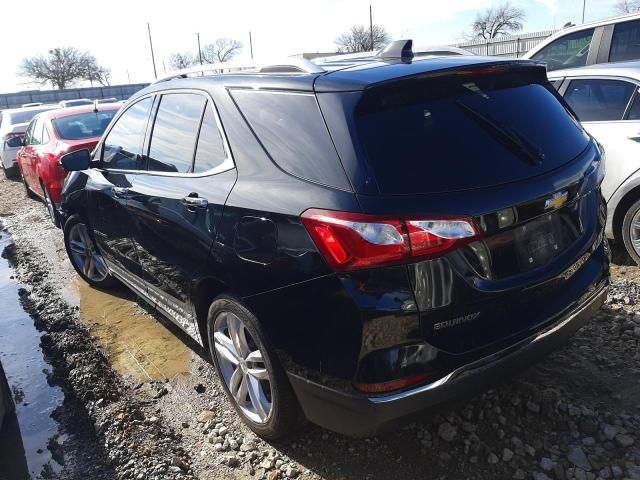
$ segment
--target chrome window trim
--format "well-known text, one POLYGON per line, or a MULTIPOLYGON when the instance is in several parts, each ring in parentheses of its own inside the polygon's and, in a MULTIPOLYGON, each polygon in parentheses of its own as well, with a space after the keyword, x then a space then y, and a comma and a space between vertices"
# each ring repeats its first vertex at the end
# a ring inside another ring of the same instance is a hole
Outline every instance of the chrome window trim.
MULTIPOLYGON (((117 173, 158 176, 166 177, 197 178, 205 177, 225 172, 235 168, 235 163, 232 152, 213 97, 205 90, 190 88, 173 88, 148 93, 136 99, 134 103, 126 105, 126 109, 122 109, 101 139, 94 151, 94 156, 98 154, 102 163, 102 151, 104 143, 114 126, 125 113, 134 105, 147 98, 169 94, 189 93, 201 95, 205 97, 207 101, 206 108, 212 108, 216 121, 217 126, 221 136, 227 156, 219 166, 205 172, 194 173, 172 172, 162 172, 147 170, 137 170, 117 169, 100 167, 100 169, 110 172, 117 173)), ((146 142, 147 152, 143 152, 146 158, 150 142, 146 142)), ((155 113, 152 106, 152 112, 153 118, 151 120, 155 123, 155 113)), ((197 152, 197 142, 194 152, 197 152)), ((205 118, 202 115, 200 122, 205 118)), ((150 131, 152 136, 153 127, 150 131)))

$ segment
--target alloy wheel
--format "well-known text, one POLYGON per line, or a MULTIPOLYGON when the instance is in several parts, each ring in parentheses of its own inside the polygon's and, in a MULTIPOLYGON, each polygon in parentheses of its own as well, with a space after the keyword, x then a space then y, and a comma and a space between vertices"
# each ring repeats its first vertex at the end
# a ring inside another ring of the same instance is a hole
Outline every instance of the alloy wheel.
POLYGON ((640 208, 634 214, 631 220, 629 228, 629 235, 632 247, 636 253, 640 256, 640 208))
POLYGON ((83 272, 86 277, 95 282, 102 282, 108 275, 108 270, 101 256, 97 251, 85 224, 81 223, 76 223, 71 229, 69 233, 69 245, 71 252, 72 259, 77 268, 83 272))
POLYGON ((238 316, 227 311, 219 314, 216 318, 214 324, 214 348, 222 376, 234 400, 245 415, 255 423, 262 424, 267 422, 272 411, 271 378, 264 361, 264 356, 262 351, 238 316))

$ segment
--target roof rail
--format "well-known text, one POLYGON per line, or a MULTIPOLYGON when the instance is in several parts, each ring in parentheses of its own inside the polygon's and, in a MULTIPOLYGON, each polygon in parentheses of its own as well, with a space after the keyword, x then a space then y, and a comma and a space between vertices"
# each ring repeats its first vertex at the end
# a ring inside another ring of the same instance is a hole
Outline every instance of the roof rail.
POLYGON ((283 74, 316 73, 326 73, 324 69, 306 59, 290 57, 279 62, 259 62, 255 61, 241 62, 224 62, 201 65, 178 70, 158 78, 153 84, 177 78, 185 78, 191 75, 199 74, 203 75, 206 73, 216 75, 235 73, 262 73, 283 74))

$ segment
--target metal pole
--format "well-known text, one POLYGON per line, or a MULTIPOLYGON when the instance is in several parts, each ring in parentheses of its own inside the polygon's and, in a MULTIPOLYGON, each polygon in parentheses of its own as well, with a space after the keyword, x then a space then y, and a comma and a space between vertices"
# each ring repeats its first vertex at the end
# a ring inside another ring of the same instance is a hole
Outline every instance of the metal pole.
POLYGON ((249 36, 250 52, 251 58, 253 61, 253 53, 252 38, 252 34, 250 30, 249 32, 249 36))
POLYGON ((130 73, 128 69, 126 71, 127 73, 128 83, 131 84, 130 73))
POLYGON ((154 54, 152 41, 150 29, 150 24, 147 22, 148 31, 150 47, 154 73, 154 77, 157 81, 157 73, 154 54))
POLYGON ((371 51, 375 50, 374 49, 374 42, 373 31, 372 12, 372 7, 370 3, 370 35, 371 51))
POLYGON ((586 4, 586 0, 583 0, 582 18, 582 22, 584 25, 585 19, 585 14, 586 4))
POLYGON ((198 50, 200 65, 203 65, 202 55, 201 50, 200 40, 200 36, 199 32, 196 33, 198 44, 198 50))

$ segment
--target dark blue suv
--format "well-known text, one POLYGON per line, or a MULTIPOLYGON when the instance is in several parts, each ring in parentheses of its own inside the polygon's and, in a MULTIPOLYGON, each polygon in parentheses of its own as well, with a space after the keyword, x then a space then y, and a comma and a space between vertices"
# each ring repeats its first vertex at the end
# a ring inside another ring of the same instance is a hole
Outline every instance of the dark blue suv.
POLYGON ((240 416, 258 434, 274 440, 287 434, 303 418, 344 434, 367 435, 431 406, 470 392, 529 364, 567 339, 601 306, 607 292, 609 259, 603 232, 606 209, 599 188, 604 172, 601 148, 586 133, 547 80, 544 65, 530 61, 505 61, 481 57, 440 57, 413 61, 407 44, 393 44, 384 54, 357 65, 324 70, 305 61, 244 70, 213 66, 214 74, 189 77, 186 71, 156 83, 132 97, 111 124, 94 152, 74 152, 62 160, 70 172, 63 198, 64 237, 69 257, 82 278, 95 287, 108 287, 118 280, 128 286, 210 351, 221 381, 240 416))

